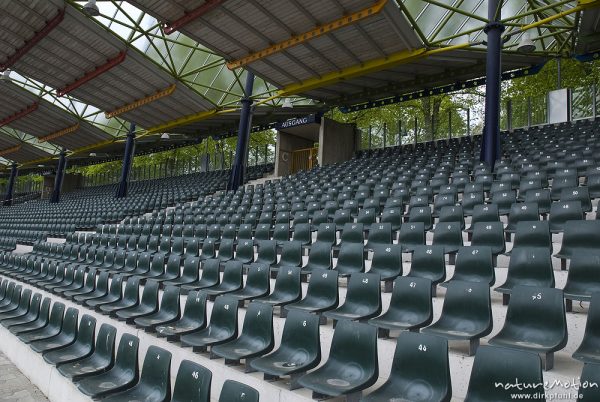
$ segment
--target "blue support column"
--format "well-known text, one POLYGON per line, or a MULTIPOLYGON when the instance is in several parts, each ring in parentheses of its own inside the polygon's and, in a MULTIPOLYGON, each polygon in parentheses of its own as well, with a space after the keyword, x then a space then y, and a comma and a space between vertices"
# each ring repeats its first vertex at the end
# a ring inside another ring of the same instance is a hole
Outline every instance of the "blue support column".
POLYGON ((50 200, 51 203, 59 203, 60 201, 61 190, 65 171, 66 167, 66 151, 63 149, 60 154, 55 180, 53 191, 50 200))
POLYGON ((251 97, 253 89, 254 79, 254 74, 248 70, 246 80, 244 97, 240 101, 242 106, 238 131, 238 139, 236 148, 235 159, 233 164, 230 178, 227 186, 227 190, 236 190, 239 186, 243 185, 244 179, 246 159, 248 151, 248 145, 250 133, 252 113, 251 109, 253 101, 251 97))
POLYGON ((500 0, 488 0, 488 23, 485 28, 487 36, 486 75, 486 88, 485 121, 480 160, 485 162, 493 170, 495 162, 501 157, 500 144, 500 107, 501 71, 502 34, 505 28, 500 22, 501 18, 501 13, 500 0))
POLYGON ((118 198, 122 198, 127 196, 129 174, 131 169, 133 158, 135 146, 135 129, 136 127, 135 123, 131 123, 129 131, 127 135, 125 150, 122 168, 121 177, 117 191, 116 196, 118 198))
POLYGON ((3 205, 8 206, 12 205, 13 193, 14 185, 16 180, 17 174, 17 167, 16 163, 12 163, 11 171, 6 191, 5 199, 4 200, 3 205))

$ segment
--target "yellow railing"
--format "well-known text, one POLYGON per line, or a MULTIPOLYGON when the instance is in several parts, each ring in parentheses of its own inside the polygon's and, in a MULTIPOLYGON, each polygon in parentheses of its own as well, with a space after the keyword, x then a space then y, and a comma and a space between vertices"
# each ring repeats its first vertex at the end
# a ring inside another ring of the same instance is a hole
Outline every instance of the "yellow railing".
POLYGON ((304 149, 296 150, 291 153, 291 167, 290 174, 298 173, 298 171, 311 169, 318 164, 317 163, 318 148, 314 147, 315 148, 308 148, 304 149))

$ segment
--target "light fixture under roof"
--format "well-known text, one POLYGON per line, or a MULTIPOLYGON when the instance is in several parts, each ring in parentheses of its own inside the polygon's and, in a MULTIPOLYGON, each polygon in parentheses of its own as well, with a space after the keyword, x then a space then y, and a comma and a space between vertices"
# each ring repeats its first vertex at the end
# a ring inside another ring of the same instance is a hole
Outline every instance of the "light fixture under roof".
POLYGON ((98 155, 94 152, 92 152, 88 155, 91 157, 95 157, 98 155))
POLYGON ((163 133, 160 138, 160 139, 164 140, 168 140, 170 137, 171 136, 167 133, 163 133))
POLYGON ((37 167, 42 168, 45 166, 42 164, 38 164, 37 167))
POLYGON ((9 81, 10 81, 10 77, 11 71, 10 69, 7 69, 3 71, 2 75, 0 75, 0 80, 9 81))
POLYGON ((89 0, 83 7, 83 11, 87 14, 91 16, 99 16, 100 14, 99 9, 96 3, 96 0, 89 0))
POLYGON ((289 98, 285 98, 283 104, 282 103, 282 108, 293 108, 293 105, 290 99, 289 98))
POLYGON ((521 53, 530 53, 536 50, 536 46, 535 45, 531 39, 529 32, 525 31, 521 37, 519 44, 517 48, 517 51, 521 53))

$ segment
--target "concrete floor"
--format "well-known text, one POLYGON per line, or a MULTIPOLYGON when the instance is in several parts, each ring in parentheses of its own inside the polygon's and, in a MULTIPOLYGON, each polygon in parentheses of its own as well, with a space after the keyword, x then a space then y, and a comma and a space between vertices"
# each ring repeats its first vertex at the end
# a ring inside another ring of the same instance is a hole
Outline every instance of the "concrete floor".
POLYGON ((49 401, 40 390, 28 380, 4 354, 0 353, 0 401, 21 402, 36 402, 49 401))

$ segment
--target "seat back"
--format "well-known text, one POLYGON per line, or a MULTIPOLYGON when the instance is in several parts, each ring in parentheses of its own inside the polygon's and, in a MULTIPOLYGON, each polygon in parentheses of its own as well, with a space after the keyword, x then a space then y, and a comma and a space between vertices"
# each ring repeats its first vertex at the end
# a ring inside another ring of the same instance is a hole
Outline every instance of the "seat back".
POLYGON ((405 252, 413 251, 417 247, 425 244, 425 225, 421 222, 402 223, 399 234, 399 239, 398 243, 402 246, 402 250, 405 252))
POLYGON ((480 222, 474 223, 473 234, 471 244, 473 246, 488 246, 492 249, 492 254, 495 255, 505 252, 505 240, 503 223, 498 221, 499 222, 480 222))
POLYGON ((192 401, 201 402, 210 402, 212 374, 210 370, 196 363, 189 360, 182 360, 177 373, 171 402, 188 402, 192 401))
POLYGON ((332 265, 331 244, 323 242, 317 242, 311 246, 309 255, 308 262, 305 268, 312 270, 316 268, 327 269, 331 269, 332 265))
POLYGON ((218 402, 259 402, 259 392, 253 388, 249 386, 233 380, 226 380, 223 385, 219 398, 218 402))
POLYGON ((355 273, 364 271, 364 248, 362 243, 342 243, 340 248, 336 266, 335 269, 342 275, 349 275, 355 273))
POLYGON ((123 300, 130 303, 134 302, 137 303, 139 299, 139 287, 141 278, 137 276, 133 276, 127 280, 123 296, 123 300))
POLYGON ((302 263, 302 244, 299 242, 291 241, 283 242, 280 261, 278 263, 279 266, 300 266, 302 263))
POLYGON ((145 356, 140 381, 137 386, 142 388, 146 394, 150 395, 157 400, 162 400, 167 399, 167 395, 171 394, 170 379, 171 353, 159 347, 153 345, 148 348, 145 356))
POLYGON ((454 274, 451 281, 458 280, 472 282, 476 282, 487 283, 489 287, 495 283, 495 273, 491 249, 486 246, 469 246, 460 248, 457 253, 454 274))
POLYGON ((354 367, 360 367, 363 376, 372 379, 363 386, 372 385, 378 378, 377 332, 375 327, 362 323, 346 320, 340 320, 335 329, 332 341, 328 360, 326 365, 331 365, 342 369, 349 366, 354 367))
POLYGON ((364 312, 372 313, 381 311, 381 288, 379 282, 380 278, 378 274, 370 273, 356 273, 351 276, 348 282, 347 292, 344 306, 347 310, 351 305, 357 313, 364 312))
POLYGON ((96 341, 94 352, 94 355, 101 360, 107 363, 109 367, 114 363, 115 357, 115 348, 116 332, 116 328, 109 324, 103 323, 100 327, 96 341))
POLYGON ((227 295, 221 295, 216 297, 214 302, 209 325, 213 328, 226 330, 230 333, 237 333, 238 301, 235 299, 227 295))
POLYGON ((444 280, 446 275, 444 252, 443 247, 433 246, 421 246, 414 249, 411 264, 411 268, 408 276, 413 277, 419 277, 431 279, 434 285, 444 280))
POLYGON ((550 251, 545 248, 522 247, 512 250, 508 270, 506 283, 502 286, 512 288, 519 285, 534 286, 552 288, 555 284, 554 272, 552 264, 550 251))
POLYGON ((164 289, 161 300, 160 307, 160 313, 168 313, 169 316, 175 316, 179 317, 180 313, 180 288, 177 286, 168 285, 164 289))
POLYGON ((299 267, 284 267, 278 271, 272 295, 279 297, 277 298, 283 297, 287 300, 292 299, 299 299, 302 293, 301 282, 301 271, 299 267))
POLYGON ((123 371, 127 375, 136 379, 138 378, 139 374, 138 351, 139 341, 138 337, 128 333, 124 333, 120 339, 117 351, 114 368, 116 367, 123 371))
POLYGON ((255 301, 248 305, 243 325, 242 334, 239 336, 251 340, 253 344, 257 344, 266 346, 269 345, 268 350, 271 350, 274 344, 273 319, 273 306, 269 304, 255 301))
MULTIPOLYGON (((543 377, 540 357, 536 354, 523 351, 491 346, 480 346, 477 351, 474 361, 465 401, 472 402, 489 400, 500 401, 507 401, 512 399, 511 394, 515 394, 515 388, 509 385, 515 382, 516 377, 521 384, 543 384, 543 377)), ((532 387, 528 387, 518 390, 519 395, 530 395, 531 400, 544 401, 543 393, 543 389, 532 387)))

